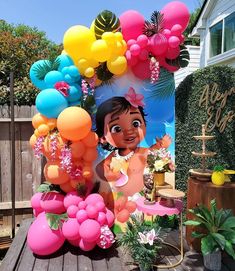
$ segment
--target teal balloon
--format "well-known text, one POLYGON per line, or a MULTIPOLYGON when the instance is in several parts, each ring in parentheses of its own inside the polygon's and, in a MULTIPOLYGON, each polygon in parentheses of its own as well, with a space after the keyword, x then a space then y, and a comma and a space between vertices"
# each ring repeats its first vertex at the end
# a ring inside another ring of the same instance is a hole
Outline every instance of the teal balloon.
POLYGON ((60 62, 58 69, 60 71, 62 71, 63 68, 66 67, 73 65, 74 65, 74 63, 72 59, 67 55, 65 54, 61 54, 63 55, 59 55, 56 59, 57 60, 60 62))
POLYGON ((46 84, 47 88, 53 88, 55 84, 56 83, 62 81, 64 81, 64 77, 62 73, 58 71, 51 71, 47 73, 44 79, 44 80, 46 84))
POLYGON ((57 118, 60 113, 66 108, 68 107, 68 103, 66 97, 61 94, 60 92, 55 89, 51 88, 48 88, 38 94, 36 100, 36 107, 37 109, 40 113, 48 118, 57 118))
POLYGON ((64 76, 69 73, 69 67, 64 67, 61 71, 64 76))
POLYGON ((64 77, 64 81, 68 83, 69 84, 74 84, 76 80, 76 79, 68 74, 67 73, 64 77))
POLYGON ((31 80, 34 85, 41 90, 46 89, 47 87, 45 81, 43 80, 38 79, 37 74, 37 69, 44 65, 46 61, 47 62, 49 63, 49 61, 48 60, 39 60, 34 63, 33 64, 30 69, 29 74, 31 80))
POLYGON ((78 85, 74 86, 76 85, 72 86, 70 86, 69 90, 69 94, 68 98, 67 98, 69 102, 74 102, 80 100, 82 95, 82 91, 80 86, 78 85))
POLYGON ((68 67, 68 74, 71 76, 76 78, 76 80, 80 80, 80 76, 81 78, 78 68, 76 66, 72 65, 73 66, 68 67))

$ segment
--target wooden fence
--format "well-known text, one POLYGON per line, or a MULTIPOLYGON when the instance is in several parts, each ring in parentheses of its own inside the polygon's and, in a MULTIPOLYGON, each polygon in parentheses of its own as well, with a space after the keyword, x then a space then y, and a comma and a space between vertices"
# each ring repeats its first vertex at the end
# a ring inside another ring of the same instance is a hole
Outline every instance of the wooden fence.
MULTIPOLYGON (((33 133, 33 129, 31 121, 33 115, 35 115, 36 111, 35 107, 23 106, 15 106, 15 182, 16 218, 15 220, 17 228, 23 219, 32 216, 32 211, 30 207, 30 199, 41 182, 42 174, 42 169, 43 159, 39 160, 36 159, 29 144, 30 137, 33 133)), ((10 115, 10 107, 6 106, 0 106, 0 216, 3 220, 3 224, 0 228, 0 233, 11 229, 11 210, 12 206, 11 201, 11 133, 10 126, 11 122, 10 115)))

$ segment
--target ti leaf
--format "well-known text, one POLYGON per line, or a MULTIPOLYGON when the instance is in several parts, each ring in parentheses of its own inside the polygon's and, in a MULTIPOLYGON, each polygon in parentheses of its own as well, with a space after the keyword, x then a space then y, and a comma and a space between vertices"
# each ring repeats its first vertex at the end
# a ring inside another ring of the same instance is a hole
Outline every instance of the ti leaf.
POLYGON ((229 255, 233 257, 234 261, 235 259, 235 252, 232 245, 229 241, 226 241, 225 246, 225 250, 229 255))
POLYGON ((211 235, 210 234, 208 235, 207 236, 202 238, 201 241, 201 248, 203 255, 205 255, 211 253, 216 249, 217 245, 215 241, 211 235))
POLYGON ((222 235, 218 233, 211 233, 211 234, 216 242, 218 243, 222 250, 224 250, 225 245, 226 241, 225 237, 222 235))
POLYGON ((166 59, 166 61, 169 65, 181 68, 187 67, 189 63, 190 57, 187 47, 184 45, 180 45, 180 52, 179 56, 175 59, 171 60, 172 59, 166 59))
POLYGON ((57 230, 62 227, 62 222, 66 220, 67 220, 68 217, 66 213, 59 215, 60 214, 46 213, 46 217, 49 227, 53 230, 57 230))

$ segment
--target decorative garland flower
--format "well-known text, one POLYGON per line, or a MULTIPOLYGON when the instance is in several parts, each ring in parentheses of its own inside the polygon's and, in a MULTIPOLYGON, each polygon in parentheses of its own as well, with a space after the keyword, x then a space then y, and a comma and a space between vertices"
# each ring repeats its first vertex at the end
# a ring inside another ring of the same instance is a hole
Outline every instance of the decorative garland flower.
POLYGON ((158 81, 159 76, 160 72, 160 68, 159 63, 154 57, 151 57, 150 61, 150 65, 151 77, 150 79, 151 83, 156 83, 154 82, 158 81))
POLYGON ((57 135, 54 133, 50 135, 50 148, 51 156, 52 160, 55 160, 56 156, 56 152, 58 148, 57 143, 58 145, 57 135))
POLYGON ((61 159, 60 164, 62 169, 66 170, 66 172, 70 174, 72 169, 72 152, 70 147, 66 145, 61 149, 61 153, 60 158, 61 159))
POLYGON ((133 107, 138 108, 138 106, 144 107, 143 106, 145 105, 143 101, 144 96, 141 94, 137 94, 134 89, 135 88, 130 87, 127 93, 126 95, 125 93, 125 98, 133 107))
POLYGON ((62 81, 61 82, 57 82, 54 86, 56 90, 57 90, 63 95, 66 97, 70 96, 69 95, 68 91, 70 87, 69 84, 65 83, 67 82, 62 81))
POLYGON ((40 158, 42 154, 43 144, 45 137, 43 136, 39 136, 41 137, 38 137, 35 143, 34 148, 34 154, 38 160, 40 158))

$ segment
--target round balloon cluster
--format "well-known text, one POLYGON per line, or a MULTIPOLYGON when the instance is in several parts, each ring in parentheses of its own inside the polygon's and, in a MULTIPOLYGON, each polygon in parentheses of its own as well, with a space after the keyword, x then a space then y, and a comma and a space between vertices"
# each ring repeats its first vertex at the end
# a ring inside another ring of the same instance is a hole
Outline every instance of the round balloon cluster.
POLYGON ((57 192, 36 193, 31 200, 32 207, 37 218, 30 227, 27 238, 27 243, 33 252, 39 255, 48 255, 53 253, 59 249, 63 244, 65 240, 85 251, 91 250, 97 245, 104 249, 109 248, 114 242, 114 236, 110 229, 114 222, 114 215, 105 205, 103 198, 98 194, 91 194, 86 197, 79 196, 77 192, 73 191, 66 194, 65 196, 57 192), (56 221, 54 216, 54 225, 50 227, 47 219, 50 218, 51 213, 58 215, 59 220, 56 221), (63 216, 59 217, 63 212, 67 212, 67 217, 63 216), (58 227, 58 223, 62 223, 62 226, 58 227))

